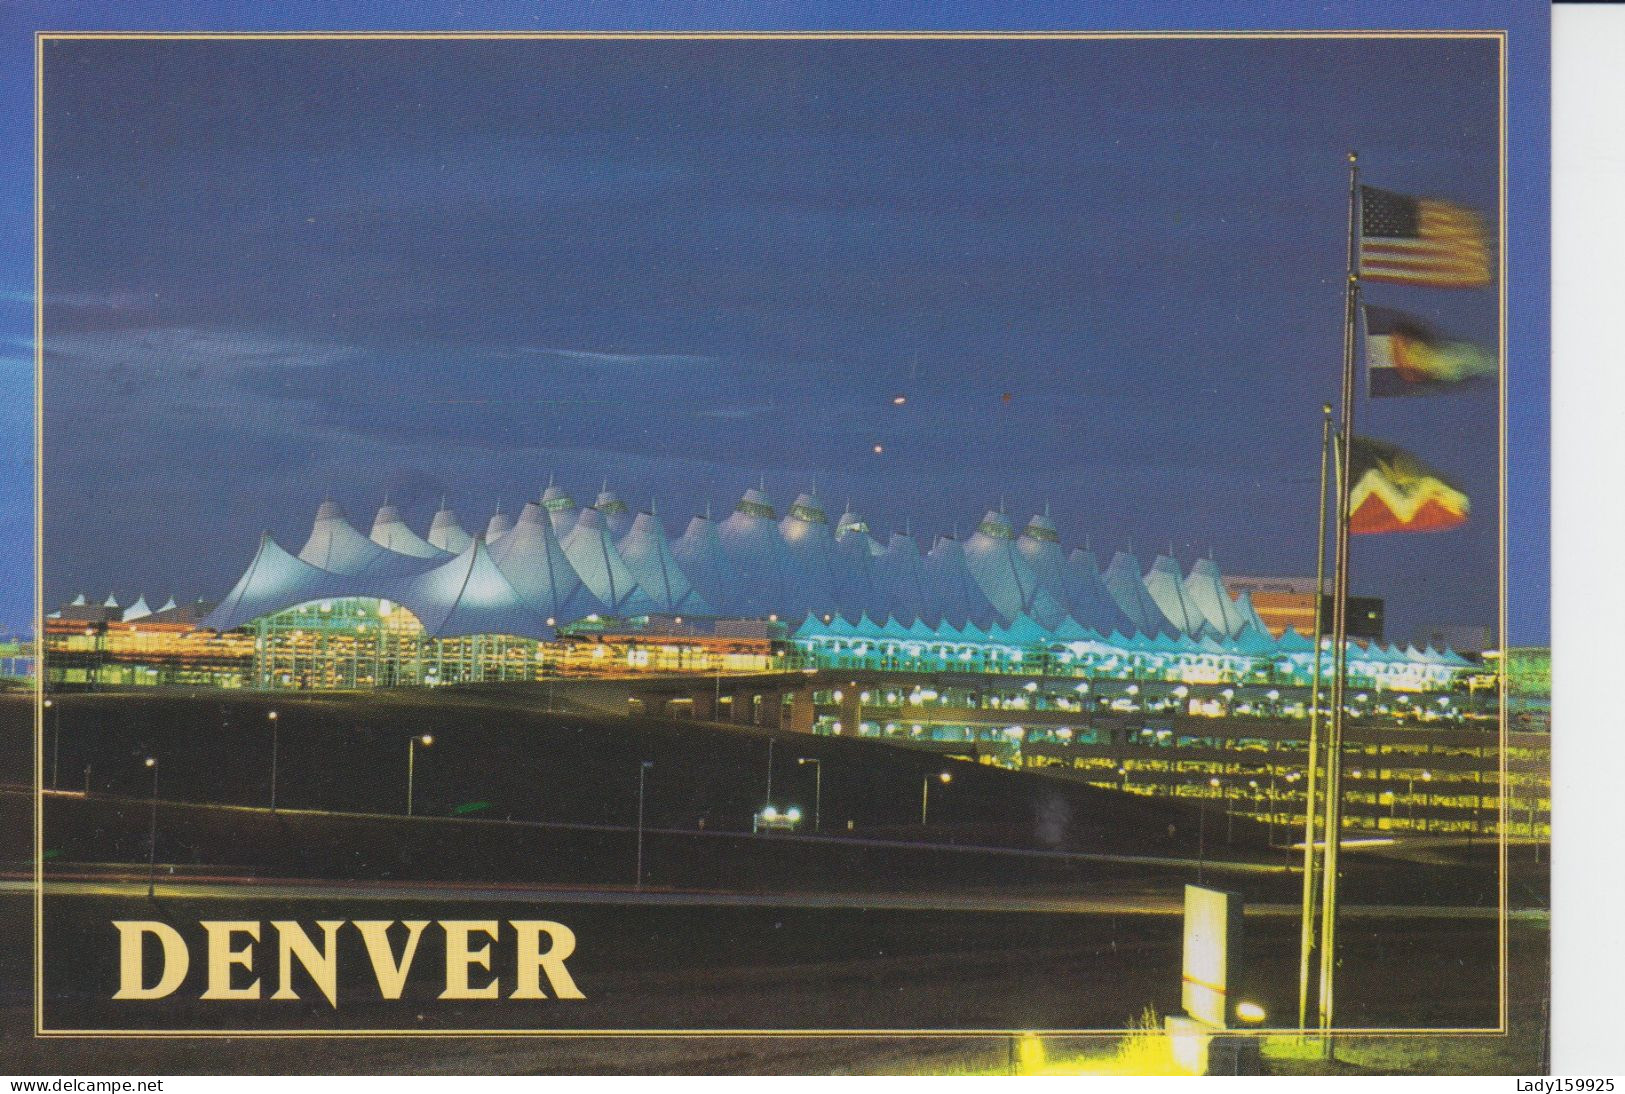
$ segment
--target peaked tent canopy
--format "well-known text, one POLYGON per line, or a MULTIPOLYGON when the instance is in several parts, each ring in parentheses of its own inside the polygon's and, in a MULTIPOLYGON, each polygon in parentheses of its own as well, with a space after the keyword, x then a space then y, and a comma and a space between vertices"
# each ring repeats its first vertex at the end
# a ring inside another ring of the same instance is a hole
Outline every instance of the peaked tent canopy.
POLYGON ((1145 588, 1165 616, 1181 634, 1198 635, 1206 621, 1202 613, 1186 596, 1183 573, 1177 561, 1168 555, 1157 555, 1144 579, 1145 588))
POLYGON ((722 547, 716 522, 709 517, 696 516, 690 522, 682 536, 671 544, 672 555, 700 597, 721 613, 736 613, 740 582, 722 547))
POLYGON ((514 522, 512 517, 503 511, 500 504, 488 522, 484 537, 487 544, 493 544, 508 533, 513 528, 514 522))
POLYGON ((566 535, 574 527, 578 514, 578 508, 572 497, 566 491, 550 482, 542 496, 541 503, 548 513, 556 535, 560 537, 566 535))
POLYGON ((460 525, 456 513, 451 509, 443 506, 434 516, 427 539, 428 544, 450 554, 461 554, 472 542, 472 536, 460 525))
POLYGON ((376 580, 388 581, 422 572, 432 561, 404 555, 388 550, 362 535, 349 524, 341 507, 336 502, 326 501, 320 505, 308 539, 298 556, 302 561, 331 573, 376 580))
POLYGON ((740 579, 740 609, 753 614, 795 614, 787 611, 790 600, 787 586, 788 552, 776 522, 776 514, 767 495, 755 487, 746 491, 734 511, 718 527, 718 534, 723 550, 740 579))
POLYGON ((1095 555, 1088 547, 1073 550, 1067 560, 1067 570, 1073 616, 1084 626, 1104 636, 1116 631, 1125 634, 1132 633, 1135 627, 1132 621, 1118 604, 1106 586, 1095 555))
POLYGON ((934 601, 940 606, 945 618, 955 621, 987 620, 994 608, 968 568, 963 545, 951 537, 939 537, 925 557, 923 564, 934 601))
POLYGON ((1103 577, 1103 581, 1111 596, 1136 630, 1147 636, 1170 633, 1175 629, 1150 595, 1143 581, 1138 560, 1132 555, 1119 550, 1114 556, 1103 577))
POLYGON ((489 550, 493 560, 523 601, 543 617, 559 624, 608 610, 584 585, 555 536, 548 514, 541 506, 528 502, 511 532, 489 550))
POLYGON ((627 506, 615 493, 609 490, 606 482, 604 489, 598 495, 593 507, 604 517, 606 526, 612 539, 618 542, 631 529, 634 519, 627 506))
POLYGON ((849 504, 837 524, 836 529, 836 539, 844 544, 850 537, 856 537, 871 556, 875 556, 881 553, 883 548, 872 536, 868 523, 862 516, 854 511, 849 504))
POLYGON ((267 533, 263 533, 255 555, 232 589, 203 621, 202 627, 218 632, 230 631, 261 617, 273 614, 310 601, 336 598, 344 594, 345 585, 341 576, 319 568, 287 552, 267 533))
POLYGON ((1046 624, 1055 625, 1063 615, 1073 611, 1071 600, 1071 580, 1066 558, 1061 549, 1055 524, 1047 513, 1033 516, 1027 527, 1015 541, 1016 547, 1033 572, 1039 592, 1054 605, 1047 613, 1046 624))
POLYGON ((1014 545, 1014 532, 1009 519, 1001 512, 989 511, 963 548, 965 563, 987 599, 1003 619, 1010 620, 1024 612, 1048 622, 1056 621, 1065 613, 1064 607, 1039 589, 1037 576, 1028 561, 1014 545))
POLYGON ((924 562, 916 540, 910 535, 894 533, 883 553, 874 560, 874 581, 885 610, 900 619, 919 619, 934 614, 924 562))
POLYGON ((541 639, 551 638, 554 632, 542 616, 525 603, 494 562, 482 539, 476 539, 463 554, 453 557, 433 569, 403 581, 395 598, 417 618, 428 636, 436 638, 492 634, 502 634, 541 639))
POLYGON ((614 614, 644 614, 658 609, 655 602, 641 589, 611 538, 606 517, 594 507, 581 511, 573 530, 560 541, 563 551, 587 588, 614 614))
POLYGON ((700 615, 711 614, 712 608, 695 589, 674 556, 663 525, 652 513, 639 513, 628 532, 618 545, 622 558, 637 584, 653 601, 659 611, 700 615))
POLYGON ((790 614, 801 615, 819 608, 827 609, 834 602, 837 588, 836 559, 837 544, 827 516, 816 495, 804 493, 798 496, 778 526, 789 557, 787 579, 790 614))
POLYGON ((449 554, 416 534, 403 520, 397 507, 386 503, 377 512, 369 538, 375 543, 396 553, 418 558, 444 560, 449 554))

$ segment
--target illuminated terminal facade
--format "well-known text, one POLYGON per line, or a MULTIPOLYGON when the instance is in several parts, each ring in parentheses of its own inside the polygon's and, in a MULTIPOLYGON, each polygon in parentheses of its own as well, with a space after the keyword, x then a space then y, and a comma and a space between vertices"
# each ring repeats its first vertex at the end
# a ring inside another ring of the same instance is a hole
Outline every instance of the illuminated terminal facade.
MULTIPOLYGON (((1302 756, 1316 649, 1297 628, 1267 626, 1244 589, 1234 595, 1214 560, 1157 556, 1149 567, 1119 550, 1103 568, 1088 547, 1065 552, 1047 514, 1018 529, 1003 512, 989 511, 969 538, 937 537, 928 549, 905 533, 880 543, 851 509, 832 523, 815 495, 802 494, 781 519, 762 489, 749 489, 726 520, 695 517, 675 540, 652 512, 634 515, 607 489, 583 510, 555 486, 513 518, 500 512, 476 535, 444 507, 421 537, 387 504, 364 536, 332 501, 322 503, 304 547, 292 554, 266 533, 236 585, 211 609, 72 603, 46 620, 46 673, 49 686, 174 684, 276 689, 343 689, 581 678, 630 680, 623 702, 673 715, 741 719, 810 732, 871 736, 1008 766, 1035 768, 1131 792, 1223 798, 1233 807, 1286 821, 1302 756), (737 696, 734 681, 777 675, 791 685, 737 696)), ((1499 669, 1443 649, 1389 646, 1374 637, 1349 643, 1350 748, 1371 749, 1372 762, 1350 778, 1351 826, 1469 833, 1488 830, 1498 813, 1499 669), (1373 801, 1358 808, 1369 768, 1373 801)), ((1529 834, 1545 832, 1545 734, 1531 731, 1514 757, 1509 814, 1523 808, 1529 834), (1521 795, 1515 769, 1532 772, 1521 795)), ((1329 680, 1333 659, 1328 645, 1317 660, 1329 680)))

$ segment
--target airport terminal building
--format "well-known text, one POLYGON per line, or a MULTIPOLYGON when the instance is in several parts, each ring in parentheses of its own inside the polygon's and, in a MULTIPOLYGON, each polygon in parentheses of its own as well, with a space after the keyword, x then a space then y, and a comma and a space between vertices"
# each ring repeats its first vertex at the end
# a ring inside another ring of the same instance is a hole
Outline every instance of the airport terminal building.
MULTIPOLYGON (((47 620, 47 683, 52 686, 171 684, 307 690, 583 679, 696 680, 689 688, 628 687, 622 701, 652 712, 878 737, 1009 766, 1065 767, 1089 781, 1135 792, 1210 795, 1215 768, 1236 780, 1234 726, 1249 725, 1246 749, 1284 753, 1247 775, 1258 808, 1287 815, 1317 659, 1313 641, 1291 625, 1273 634, 1245 591, 1232 595, 1215 560, 1156 556, 1148 568, 1131 552, 1117 550, 1104 566, 1088 546, 1065 550, 1047 514, 1018 527, 1001 511, 988 511, 969 538, 940 536, 928 545, 903 532, 880 542, 851 509, 832 521, 815 494, 801 494, 782 518, 762 489, 748 489, 727 518, 694 517, 675 539, 654 513, 634 514, 607 489, 586 509, 553 486, 538 500, 471 533, 444 507, 421 536, 387 503, 363 535, 333 501, 322 502, 305 543, 296 554, 265 533, 235 585, 209 610, 74 602, 47 620), (735 696, 734 677, 804 675, 798 686, 735 696)), ((1400 647, 1369 638, 1348 644, 1350 715, 1381 727, 1394 783, 1378 794, 1372 826, 1480 830, 1493 815, 1494 737, 1500 711, 1496 669, 1447 649, 1400 647), (1445 771, 1454 767, 1473 785, 1457 812, 1442 809, 1445 771), (1428 802, 1416 821, 1416 781, 1428 802)), ((1535 768, 1544 762, 1544 735, 1533 735, 1526 749, 1535 768)), ((1333 672, 1329 642, 1317 658, 1324 680, 1333 672)))

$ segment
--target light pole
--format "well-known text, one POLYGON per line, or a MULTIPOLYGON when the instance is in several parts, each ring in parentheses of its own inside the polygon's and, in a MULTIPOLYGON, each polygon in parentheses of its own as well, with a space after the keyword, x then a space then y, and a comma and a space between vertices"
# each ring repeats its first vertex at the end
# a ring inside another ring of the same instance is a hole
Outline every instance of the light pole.
MULTIPOLYGON (((1198 882, 1200 883, 1203 879, 1205 863, 1205 820, 1207 808, 1206 803, 1210 795, 1202 795, 1200 799, 1198 857, 1198 882)), ((1220 780, 1216 777, 1210 777, 1209 782, 1210 788, 1216 789, 1220 787, 1220 780)))
MULTIPOLYGON (((1408 778, 1408 818, 1412 823, 1410 827, 1414 827, 1414 803, 1415 783, 1417 776, 1413 775, 1408 778)), ((1432 778, 1430 770, 1424 770, 1420 776, 1424 783, 1430 782, 1432 778)), ((1425 810, 1429 803, 1425 800, 1424 804, 1425 810)), ((1424 817, 1424 826, 1427 821, 1424 817)))
POLYGON ((821 762, 818 758, 800 757, 797 761, 798 766, 810 764, 815 767, 815 801, 814 824, 815 832, 821 831, 821 789, 822 767, 821 762))
MULTIPOLYGON (((929 793, 929 788, 933 775, 927 774, 922 779, 921 822, 922 827, 927 825, 929 793)), ((951 782, 952 774, 947 771, 942 771, 935 776, 941 783, 945 785, 951 782)))
POLYGON ((408 816, 414 815, 415 750, 420 743, 425 748, 432 745, 434 741, 433 735, 428 734, 416 735, 409 740, 409 747, 406 810, 408 816))
POLYGON ((770 735, 768 740, 767 761, 766 795, 765 802, 771 806, 772 802, 773 766, 775 739, 770 735))
POLYGON ((275 813, 277 809, 278 761, 279 746, 278 725, 278 714, 275 710, 268 712, 267 718, 270 724, 271 734, 270 811, 275 813))
POLYGON ((152 773, 149 836, 149 873, 147 894, 150 899, 154 896, 155 886, 156 837, 157 825, 157 762, 155 757, 149 756, 145 758, 145 765, 152 773))
POLYGON ((636 839, 635 889, 641 891, 643 880, 644 820, 646 775, 654 766, 653 761, 645 760, 640 763, 638 783, 638 799, 636 839))
POLYGON ((54 700, 48 698, 43 700, 43 707, 48 711, 54 708, 53 723, 53 739, 51 785, 53 790, 58 788, 58 770, 60 735, 60 708, 55 708, 54 700))

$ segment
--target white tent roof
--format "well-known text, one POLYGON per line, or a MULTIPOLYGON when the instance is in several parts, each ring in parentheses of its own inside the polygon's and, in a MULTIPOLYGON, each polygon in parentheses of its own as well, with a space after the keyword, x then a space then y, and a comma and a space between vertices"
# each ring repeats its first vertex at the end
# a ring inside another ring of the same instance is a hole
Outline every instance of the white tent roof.
POLYGON ((536 610, 526 604, 498 568, 482 540, 477 538, 465 552, 403 582, 395 599, 414 614, 431 638, 484 634, 504 634, 537 638, 551 638, 554 630, 536 610))
POLYGON ((1047 625, 1057 622, 1065 612, 1064 607, 1039 588, 1037 576, 1029 562, 1015 546, 1012 526, 1004 513, 989 511, 964 547, 965 562, 987 599, 1007 622, 1024 613, 1047 625))
POLYGON ((442 507, 434 516, 427 539, 432 546, 451 554, 461 554, 472 542, 472 536, 460 525, 456 513, 450 508, 442 507))
POLYGON ((574 526, 579 512, 575 502, 567 492, 550 481, 542 496, 542 505, 547 510, 556 535, 561 537, 567 534, 574 526))
POLYGON ((994 607, 968 568, 963 545, 951 537, 939 537, 925 558, 923 563, 934 604, 938 605, 944 618, 957 623, 967 620, 984 621, 993 613, 994 607))
POLYGON ((1236 612, 1244 621, 1243 630, 1254 628, 1261 633, 1268 634, 1269 630, 1260 617, 1251 599, 1250 592, 1243 590, 1233 603, 1236 612))
POLYGON ((1150 637, 1160 634, 1174 635, 1178 631, 1164 614, 1146 589, 1137 558, 1120 550, 1114 556, 1102 579, 1112 598, 1138 632, 1150 637))
POLYGON ((1090 548, 1079 548, 1072 551, 1067 560, 1071 606, 1074 619, 1081 625, 1092 629, 1104 637, 1116 632, 1129 637, 1136 629, 1134 622, 1127 616, 1106 587, 1095 555, 1090 548))
POLYGON ((603 516, 611 538, 618 542, 630 529, 634 519, 627 506, 615 493, 609 490, 606 483, 605 487, 598 495, 593 507, 603 516))
POLYGON ((836 537, 838 542, 846 545, 851 538, 860 543, 871 556, 877 556, 885 549, 872 535, 867 521, 859 514, 853 510, 849 504, 836 526, 836 537))
MULTIPOLYGON (((1071 600, 1071 585, 1066 558, 1061 548, 1055 524, 1047 514, 1033 516, 1027 527, 1015 542, 1017 549, 1033 571, 1039 591, 1064 613, 1071 613, 1075 610, 1071 600)), ((1048 627, 1058 623, 1058 618, 1038 619, 1048 627)))
POLYGON ((800 494, 779 524, 779 531, 788 551, 790 562, 788 577, 789 614, 795 618, 821 608, 826 610, 833 604, 838 586, 835 536, 823 507, 814 494, 800 494))
POLYGON ((740 587, 740 581, 722 547, 716 522, 708 517, 696 516, 691 520, 682 536, 671 544, 672 555, 699 595, 719 613, 726 614, 738 611, 737 603, 740 587))
POLYGON ((935 618, 938 613, 933 603, 923 557, 913 536, 894 532, 883 553, 874 560, 874 579, 884 612, 904 622, 922 618, 935 618))
POLYGON ((1203 614, 1186 596, 1183 572, 1175 559, 1166 555, 1157 555, 1144 580, 1146 589, 1166 617, 1182 633, 1195 636, 1200 633, 1206 620, 1203 614))
POLYGON ((110 592, 101 606, 108 608, 116 609, 120 607, 114 592, 110 592))
POLYGON ((204 627, 220 632, 232 630, 254 620, 312 600, 335 598, 343 593, 343 577, 312 565, 288 553, 266 532, 261 537, 256 554, 232 589, 202 622, 204 627))
POLYGON ((494 544, 509 532, 514 526, 513 518, 508 514, 504 512, 499 504, 488 523, 483 537, 487 544, 494 544))
POLYGON ((362 535, 349 524, 341 507, 336 502, 326 501, 319 507, 309 538, 297 557, 309 564, 336 574, 388 580, 424 571, 429 561, 389 551, 362 535))
POLYGON ((573 530, 560 541, 564 552, 588 589, 614 614, 639 614, 657 610, 656 604, 640 587, 612 541, 604 515, 593 507, 581 511, 573 530))
POLYGON ((568 559, 553 531, 549 516, 540 505, 528 503, 512 531, 488 550, 493 560, 523 601, 545 619, 551 619, 559 626, 608 609, 586 588, 568 559))
POLYGON ((139 595, 137 601, 122 612, 121 622, 130 622, 144 618, 153 614, 143 595, 139 595))
POLYGON ((403 520, 397 507, 386 503, 377 512, 369 538, 386 549, 397 553, 419 558, 444 560, 449 554, 416 534, 403 520))
POLYGON ((740 581, 739 609, 754 614, 789 613, 789 598, 786 578, 789 562, 788 552, 776 522, 776 514, 765 492, 752 487, 745 492, 734 512, 717 526, 719 540, 740 581))
POLYGON ((664 527, 652 513, 640 513, 634 520, 630 530, 617 546, 621 556, 637 583, 661 611, 699 615, 714 614, 709 604, 699 595, 673 555, 664 527))
MULTIPOLYGON (((778 615, 789 622, 810 615, 881 621, 893 616, 904 631, 918 621, 1035 627, 1077 633, 1234 638, 1262 627, 1248 597, 1229 598, 1216 564, 1200 559, 1185 576, 1172 558, 1159 557, 1143 576, 1133 556, 1118 552, 1104 576, 1088 549, 1064 555, 1052 519, 1036 515, 1018 537, 1003 512, 989 512, 967 545, 944 536, 921 558, 919 542, 905 532, 881 549, 849 505, 835 534, 816 493, 801 494, 781 522, 764 490, 749 489, 725 522, 697 517, 674 543, 653 513, 635 518, 618 540, 609 523, 621 503, 606 489, 600 497, 611 512, 586 509, 562 541, 555 532, 556 517, 573 506, 565 492, 550 484, 544 502, 527 504, 517 524, 499 509, 488 530, 496 539, 471 539, 448 508, 441 508, 426 539, 415 536, 393 505, 380 508, 370 539, 351 527, 338 504, 324 502, 297 559, 267 537, 236 588, 208 618, 227 629, 307 601, 348 597, 402 600, 402 589, 416 590, 417 606, 434 626, 462 626, 461 617, 499 617, 504 586, 527 612, 513 617, 526 626, 570 623, 593 614, 778 615), (454 588, 435 601, 431 572, 479 579, 488 563, 502 580, 478 609, 454 588)), ((148 607, 143 597, 124 617, 134 619, 148 607)))
POLYGON ((1245 627, 1248 620, 1226 591, 1220 571, 1212 558, 1198 558, 1185 579, 1184 586, 1188 599, 1201 613, 1203 617, 1214 630, 1227 637, 1236 637, 1245 627))

